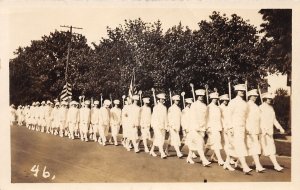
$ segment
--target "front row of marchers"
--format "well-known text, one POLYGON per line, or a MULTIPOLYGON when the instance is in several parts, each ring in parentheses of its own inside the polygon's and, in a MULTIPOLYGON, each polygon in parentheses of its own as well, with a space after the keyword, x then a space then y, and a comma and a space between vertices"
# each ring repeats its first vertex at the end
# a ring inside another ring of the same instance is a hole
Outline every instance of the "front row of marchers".
POLYGON ((191 98, 185 99, 185 107, 182 111, 179 106, 180 96, 175 94, 172 98, 173 104, 168 108, 164 105, 166 97, 164 93, 157 94, 157 102, 152 111, 149 105, 151 98, 143 98, 143 106, 138 106, 139 96, 134 95, 126 100, 122 110, 119 108, 120 100, 113 100, 114 106, 110 110, 111 100, 104 100, 103 105, 100 109, 98 100, 94 101, 91 108, 89 108, 91 102, 87 100, 80 104, 75 101, 69 102, 55 102, 54 104, 49 101, 36 102, 29 106, 19 106, 17 110, 11 105, 11 122, 17 121, 19 126, 25 123, 28 129, 49 133, 54 135, 67 136, 71 139, 77 137, 84 141, 93 140, 105 146, 108 141, 118 146, 117 136, 122 124, 122 144, 129 152, 132 147, 136 153, 140 151, 139 146, 140 139, 142 139, 144 150, 152 156, 156 157, 155 149, 157 146, 161 159, 169 156, 168 149, 173 146, 179 159, 183 156, 181 150, 184 144, 188 147, 187 163, 194 164, 194 160, 199 155, 203 166, 209 166, 211 161, 215 161, 226 170, 233 171, 238 165, 246 175, 252 170, 246 162, 246 156, 252 156, 257 172, 261 172, 266 169, 261 165, 259 157, 261 154, 269 157, 276 171, 282 171, 283 169, 276 160, 276 150, 273 136, 274 126, 284 134, 283 129, 276 119, 274 110, 271 104, 274 94, 266 93, 262 95, 264 102, 259 106, 255 103, 258 96, 257 90, 253 89, 247 93, 249 101, 247 103, 243 98, 245 94, 245 85, 239 84, 234 87, 237 94, 230 102, 227 94, 220 96, 215 92, 208 95, 212 102, 207 106, 204 102, 205 90, 201 89, 195 91, 196 101, 191 98), (214 151, 209 161, 205 155, 209 150, 214 151), (226 154, 225 162, 219 152, 223 148, 226 154), (153 142, 150 151, 147 143, 149 139, 153 142), (151 139, 150 126, 154 132, 151 139), (183 139, 178 135, 182 129, 183 139), (170 137, 165 141, 167 131, 170 137), (142 135, 139 136, 138 129, 142 135), (217 105, 221 100, 221 105, 217 105), (109 127, 111 132, 109 135, 109 127))

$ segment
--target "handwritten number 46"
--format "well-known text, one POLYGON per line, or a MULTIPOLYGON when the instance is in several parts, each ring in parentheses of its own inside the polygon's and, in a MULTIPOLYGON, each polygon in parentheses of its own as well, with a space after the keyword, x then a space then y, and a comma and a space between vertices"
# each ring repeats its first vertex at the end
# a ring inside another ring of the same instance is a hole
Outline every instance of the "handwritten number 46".
MULTIPOLYGON (((34 165, 31 169, 32 172, 34 172, 34 176, 37 177, 38 175, 39 169, 39 165, 34 165)), ((42 176, 45 178, 51 177, 50 176, 50 172, 46 171, 46 165, 43 170, 42 176)), ((55 178, 55 174, 52 178, 53 180, 55 178)))

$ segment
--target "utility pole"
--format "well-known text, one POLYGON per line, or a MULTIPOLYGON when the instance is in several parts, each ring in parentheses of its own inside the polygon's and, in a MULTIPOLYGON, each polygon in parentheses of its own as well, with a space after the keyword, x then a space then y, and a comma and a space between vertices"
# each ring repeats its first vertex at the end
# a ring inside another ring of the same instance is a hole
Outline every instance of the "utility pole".
POLYGON ((65 71, 65 80, 67 84, 68 74, 68 68, 69 60, 70 50, 72 39, 72 29, 82 29, 84 28, 76 27, 71 26, 73 25, 69 26, 64 25, 62 26, 63 25, 59 26, 62 27, 69 28, 70 30, 70 42, 68 43, 67 58, 66 66, 65 71))

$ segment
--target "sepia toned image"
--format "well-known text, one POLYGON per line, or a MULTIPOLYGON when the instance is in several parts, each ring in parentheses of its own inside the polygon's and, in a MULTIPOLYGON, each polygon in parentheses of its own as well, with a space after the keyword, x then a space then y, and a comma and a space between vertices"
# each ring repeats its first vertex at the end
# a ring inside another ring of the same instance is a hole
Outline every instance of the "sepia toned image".
POLYGON ((9 37, 7 46, 9 75, 9 124, 10 172, 10 184, 62 183, 122 183, 211 183, 234 182, 292 182, 292 139, 293 134, 291 97, 292 93, 292 38, 294 8, 268 8, 264 6, 253 8, 230 8, 191 6, 185 1, 179 6, 149 6, 145 3, 137 6, 104 4, 93 6, 82 4, 37 6, 8 6, 6 14, 9 37))

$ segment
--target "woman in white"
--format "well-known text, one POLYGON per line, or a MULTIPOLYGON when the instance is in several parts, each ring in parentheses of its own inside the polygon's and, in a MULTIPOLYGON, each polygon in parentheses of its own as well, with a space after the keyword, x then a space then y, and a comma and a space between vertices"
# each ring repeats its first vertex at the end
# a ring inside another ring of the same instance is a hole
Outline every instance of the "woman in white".
POLYGON ((261 119, 260 124, 262 132, 261 142, 263 155, 268 156, 272 162, 276 171, 281 171, 284 169, 278 163, 275 155, 276 153, 276 149, 273 137, 274 130, 274 126, 282 133, 286 132, 285 131, 279 123, 276 118, 275 112, 271 104, 274 97, 274 95, 270 93, 266 93, 262 95, 262 96, 264 100, 263 104, 259 106, 261 113, 261 119))
POLYGON ((133 98, 133 104, 129 106, 128 119, 129 126, 128 131, 128 138, 130 143, 131 141, 134 147, 134 150, 136 153, 139 152, 138 143, 137 144, 138 136, 138 127, 140 127, 140 110, 141 110, 140 106, 137 105, 139 99, 139 95, 133 95, 132 100, 133 98))
POLYGON ((151 118, 151 108, 149 107, 150 99, 151 98, 146 97, 142 99, 144 104, 141 108, 141 118, 140 122, 141 128, 141 134, 144 146, 144 150, 147 154, 149 151, 149 149, 147 144, 147 140, 151 138, 150 132, 151 118))
POLYGON ((151 120, 151 126, 153 129, 154 133, 153 144, 149 153, 153 156, 155 157, 157 156, 155 152, 154 151, 155 147, 158 147, 162 160, 163 159, 167 157, 163 150, 163 146, 165 141, 165 135, 167 127, 167 109, 165 105, 164 105, 166 97, 165 93, 159 93, 161 94, 157 94, 158 101, 156 105, 154 106, 152 115, 151 120))
POLYGON ((217 102, 219 98, 218 93, 214 92, 209 95, 211 102, 208 106, 208 110, 207 123, 206 128, 207 126, 207 132, 209 139, 208 138, 207 148, 209 148, 214 151, 215 156, 216 155, 218 163, 221 167, 224 163, 224 162, 221 156, 220 150, 222 149, 221 138, 222 125, 221 122, 221 111, 219 107, 217 106, 217 102))
POLYGON ((10 107, 10 125, 13 125, 16 120, 16 111, 15 106, 13 103, 10 107))
POLYGON ((236 97, 230 101, 228 107, 230 115, 230 125, 232 126, 233 132, 233 140, 236 154, 240 163, 241 163, 244 174, 249 174, 252 170, 248 165, 245 158, 248 154, 245 142, 245 137, 247 110, 247 104, 243 98, 245 94, 246 88, 244 84, 239 84, 234 86, 234 88, 237 93, 236 97))
POLYGON ((236 156, 233 143, 233 137, 232 128, 230 125, 230 117, 229 113, 228 108, 229 97, 228 94, 225 94, 219 97, 220 101, 222 101, 220 107, 219 105, 221 112, 221 118, 223 130, 224 145, 224 149, 226 154, 226 159, 224 164, 223 167, 226 171, 227 168, 229 171, 234 171, 235 169, 231 167, 230 162, 232 158, 230 157, 236 157, 236 156))
POLYGON ((52 127, 52 134, 54 135, 58 135, 59 118, 59 107, 60 105, 58 101, 57 103, 56 101, 55 106, 52 111, 51 113, 52 127))
POLYGON ((111 105, 111 101, 106 99, 105 101, 104 99, 103 106, 100 108, 99 113, 99 129, 98 129, 100 137, 99 136, 98 142, 104 146, 106 145, 107 137, 109 129, 110 121, 110 111, 109 106, 111 105))
POLYGON ((39 118, 41 130, 41 132, 45 132, 47 124, 46 122, 47 110, 46 103, 47 102, 43 101, 42 100, 40 109, 39 114, 39 118))
POLYGON ((181 110, 179 106, 178 105, 180 100, 180 96, 179 95, 175 95, 171 98, 173 102, 173 103, 171 107, 168 110, 168 124, 170 135, 170 145, 166 145, 169 146, 173 146, 176 152, 178 158, 181 158, 183 155, 180 151, 179 147, 181 146, 181 142, 179 134, 181 122, 181 110))
POLYGON ((130 151, 128 136, 129 136, 128 131, 129 126, 128 119, 129 106, 131 103, 131 99, 129 98, 128 97, 126 101, 125 99, 125 105, 124 105, 121 113, 122 129, 123 137, 122 141, 122 145, 129 151, 130 151))
POLYGON ((120 100, 114 100, 113 103, 114 103, 114 107, 110 110, 110 118, 111 134, 114 141, 114 145, 117 146, 118 146, 117 136, 118 136, 120 128, 121 122, 121 118, 122 112, 120 108, 119 109, 120 100))
POLYGON ((189 144, 189 149, 193 150, 197 150, 198 153, 200 157, 200 161, 202 161, 202 166, 207 166, 211 164, 211 162, 209 162, 205 156, 204 151, 204 139, 206 128, 207 107, 206 106, 203 102, 204 101, 205 91, 204 89, 199 89, 195 91, 195 92, 197 99, 191 106, 189 113, 190 117, 189 130, 187 137, 188 140, 189 138, 188 146, 189 144))
POLYGON ((256 104, 255 102, 258 96, 257 89, 252 89, 254 90, 250 90, 247 94, 249 98, 248 103, 247 101, 248 109, 248 110, 246 122, 246 142, 248 150, 248 154, 253 157, 254 162, 256 167, 256 172, 261 172, 265 170, 262 166, 259 159, 259 155, 261 154, 261 146, 259 140, 259 134, 261 133, 260 126, 260 112, 259 108, 256 104))
POLYGON ((91 112, 91 125, 90 132, 93 136, 92 138, 96 143, 97 141, 97 133, 99 126, 99 110, 100 110, 98 106, 99 105, 99 101, 97 100, 96 99, 93 103, 94 106, 92 107, 91 112))
POLYGON ((69 138, 74 140, 74 130, 77 123, 79 119, 79 112, 77 108, 76 107, 77 102, 76 101, 72 101, 70 104, 71 108, 70 106, 68 113, 67 114, 67 121, 69 128, 69 133, 70 131, 69 138))

